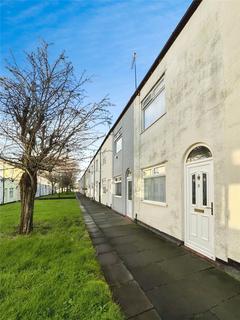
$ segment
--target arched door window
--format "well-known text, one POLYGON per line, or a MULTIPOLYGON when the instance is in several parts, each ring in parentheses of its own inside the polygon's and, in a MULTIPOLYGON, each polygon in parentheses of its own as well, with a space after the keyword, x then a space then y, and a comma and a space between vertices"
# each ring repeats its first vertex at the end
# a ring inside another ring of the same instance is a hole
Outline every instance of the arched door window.
POLYGON ((186 161, 188 163, 196 161, 201 160, 212 157, 212 153, 211 152, 207 147, 203 146, 198 146, 194 148, 189 154, 186 161))

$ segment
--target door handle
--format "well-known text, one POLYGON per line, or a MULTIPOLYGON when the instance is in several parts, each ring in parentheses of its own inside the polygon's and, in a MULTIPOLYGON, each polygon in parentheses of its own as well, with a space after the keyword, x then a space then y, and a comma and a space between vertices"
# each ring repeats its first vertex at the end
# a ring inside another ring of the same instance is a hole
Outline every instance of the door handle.
POLYGON ((210 207, 206 207, 207 209, 211 209, 211 215, 213 215, 213 202, 211 202, 211 206, 210 207))
POLYGON ((213 215, 213 202, 211 202, 211 215, 213 215))

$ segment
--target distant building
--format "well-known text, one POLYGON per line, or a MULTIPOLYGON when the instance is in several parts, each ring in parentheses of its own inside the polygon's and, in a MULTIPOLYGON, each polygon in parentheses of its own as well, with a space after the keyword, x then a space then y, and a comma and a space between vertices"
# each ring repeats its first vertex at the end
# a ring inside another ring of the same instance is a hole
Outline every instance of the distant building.
POLYGON ((7 163, 0 161, 0 204, 2 204, 16 201, 20 200, 19 179, 20 181, 21 174, 21 170, 15 168, 7 163))
MULTIPOLYGON (((19 185, 22 172, 21 170, 12 166, 5 162, 1 161, 0 162, 0 204, 4 204, 13 202, 21 200, 20 199, 20 187, 19 185)), ((38 178, 36 197, 44 196, 52 193, 52 189, 50 181, 49 181, 45 178, 39 175, 38 174, 38 178)))

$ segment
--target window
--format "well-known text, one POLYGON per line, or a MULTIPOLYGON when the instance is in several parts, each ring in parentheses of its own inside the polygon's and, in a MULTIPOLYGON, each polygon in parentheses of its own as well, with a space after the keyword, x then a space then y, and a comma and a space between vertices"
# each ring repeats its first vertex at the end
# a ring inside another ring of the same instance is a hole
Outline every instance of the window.
POLYGON ((192 204, 195 205, 196 205, 196 176, 194 173, 192 176, 192 204))
POLYGON ((14 191, 14 190, 15 189, 11 188, 9 190, 9 197, 12 198, 13 198, 14 193, 13 195, 14 191))
POLYGON ((129 180, 127 181, 128 187, 127 191, 128 189, 128 200, 132 200, 132 180, 129 180))
POLYGON ((105 165, 106 163, 106 155, 107 151, 105 148, 101 154, 102 156, 102 165, 105 165))
POLYGON ((207 206, 207 191, 208 193, 207 186, 207 175, 206 173, 202 173, 202 185, 203 191, 202 189, 203 195, 203 200, 202 198, 203 204, 203 206, 207 206))
POLYGON ((144 200, 158 202, 165 203, 166 201, 166 179, 165 166, 158 166, 154 167, 143 170, 144 186, 144 200))
POLYGON ((122 150, 122 137, 120 137, 116 140, 115 141, 115 152, 116 154, 120 151, 122 150))
POLYGON ((192 162, 212 157, 212 153, 211 152, 207 147, 203 146, 196 146, 189 154, 187 160, 187 162, 192 162))
POLYGON ((121 177, 116 177, 114 181, 115 183, 115 195, 117 196, 121 196, 122 194, 122 186, 121 177))
POLYGON ((151 91, 144 99, 142 102, 143 124, 143 129, 147 128, 163 115, 166 113, 165 98, 165 91, 164 78, 162 78, 154 87, 151 91))
POLYGON ((102 189, 103 193, 106 193, 107 192, 106 185, 106 178, 102 179, 102 189))

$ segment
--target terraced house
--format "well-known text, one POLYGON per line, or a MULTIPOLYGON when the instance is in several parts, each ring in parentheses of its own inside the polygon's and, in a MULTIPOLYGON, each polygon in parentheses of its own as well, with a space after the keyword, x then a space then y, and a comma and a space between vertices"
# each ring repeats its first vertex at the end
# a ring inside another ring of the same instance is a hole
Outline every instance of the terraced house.
MULTIPOLYGON (((107 204, 117 211, 170 238, 181 242, 191 249, 213 260, 218 259, 227 262, 240 262, 240 110, 239 103, 240 81, 240 44, 239 39, 240 21, 239 17, 240 1, 212 1, 202 0, 193 2, 165 45, 103 142, 82 179, 82 192, 89 196, 89 186, 83 182, 88 180, 89 169, 99 156, 107 140, 111 136, 113 140, 111 152, 112 156, 107 159, 112 182, 112 201, 107 204)), ((92 198, 101 202, 101 196, 92 198)), ((100 194, 103 186, 100 182, 100 194)))
MULTIPOLYGON (((14 167, 5 162, 1 161, 0 162, 0 204, 4 204, 13 202, 21 200, 20 199, 20 189, 19 184, 22 173, 23 172, 19 169, 14 167)), ((44 177, 38 175, 38 179, 36 197, 44 196, 52 193, 52 189, 50 181, 44 177)))
POLYGON ((20 200, 20 197, 19 182, 21 175, 21 171, 6 163, 2 161, 0 161, 0 204, 2 204, 16 201, 20 200))

